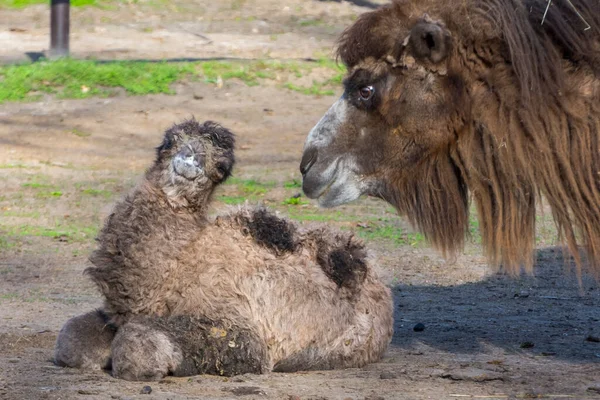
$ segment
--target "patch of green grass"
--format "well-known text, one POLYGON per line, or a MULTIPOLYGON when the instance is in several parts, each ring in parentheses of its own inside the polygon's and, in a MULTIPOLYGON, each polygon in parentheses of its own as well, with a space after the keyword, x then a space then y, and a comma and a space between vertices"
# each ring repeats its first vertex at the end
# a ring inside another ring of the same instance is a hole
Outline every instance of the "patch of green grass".
POLYGON ((0 71, 0 79, 3 83, 0 87, 0 103, 8 101, 21 101, 28 100, 43 93, 52 94, 60 98, 85 98, 93 96, 107 96, 112 93, 111 89, 122 88, 129 94, 136 95, 142 95, 158 93, 172 93, 170 85, 185 75, 194 73, 193 65, 180 63, 156 63, 124 61, 105 63, 84 60, 62 59, 54 61, 45 61, 29 64, 1 66, 0 71))
POLYGON ((34 196, 39 199, 46 199, 57 198, 62 197, 63 194, 62 191, 50 191, 36 192, 34 196))
POLYGON ((558 232, 555 225, 554 220, 551 214, 544 213, 540 215, 536 215, 536 245, 555 245, 560 242, 558 232))
POLYGON ((325 96, 331 96, 335 95, 334 90, 330 89, 323 89, 323 83, 313 82, 313 85, 309 87, 299 86, 295 84, 289 82, 284 85, 285 89, 286 88, 293 91, 299 92, 306 95, 325 96))
POLYGON ((0 169, 40 169, 40 167, 38 166, 32 166, 16 163, 18 164, 0 164, 0 169))
POLYGON ((23 183, 21 186, 25 188, 39 189, 43 189, 54 188, 54 185, 52 185, 44 183, 37 182, 33 181, 35 182, 31 182, 23 183))
POLYGON ((417 246, 423 243, 425 239, 421 233, 415 232, 414 233, 406 232, 402 229, 398 227, 385 224, 383 225, 377 225, 373 226, 369 224, 363 226, 358 226, 358 235, 363 238, 369 240, 388 240, 400 245, 404 245, 417 246))
POLYGON ((23 297, 23 301, 28 303, 41 302, 47 302, 52 301, 47 297, 35 292, 30 295, 26 297, 23 297))
POLYGON ((241 80, 249 86, 254 86, 258 85, 256 71, 251 71, 250 65, 242 65, 234 63, 222 61, 208 61, 199 64, 199 68, 206 82, 213 83, 217 83, 220 77, 222 81, 229 79, 236 78, 241 80))
POLYGON ((16 293, 10 292, 8 293, 4 293, 0 294, 0 300, 12 300, 20 298, 18 297, 20 296, 16 293))
POLYGON ((276 183, 271 181, 267 182, 263 182, 253 179, 241 179, 233 177, 227 181, 227 184, 232 185, 236 185, 238 190, 246 196, 258 196, 263 195, 270 189, 276 187, 276 183))
POLYGON ((96 197, 102 196, 103 197, 107 199, 111 197, 112 197, 113 193, 110 191, 106 190, 102 190, 90 188, 86 188, 88 189, 82 189, 81 192, 82 194, 91 196, 96 197))
POLYGON ((294 196, 284 200, 282 203, 284 205, 300 205, 309 204, 309 202, 304 200, 299 196, 294 196))
POLYGON ((244 196, 229 196, 223 195, 218 197, 218 200, 226 204, 231 205, 237 205, 242 204, 248 199, 244 196))
POLYGON ((296 213, 292 212, 289 212, 288 215, 290 218, 298 221, 319 222, 324 222, 335 221, 339 220, 334 216, 325 214, 309 213, 304 213, 300 212, 296 213))
POLYGON ((335 61, 321 56, 317 60, 314 66, 325 69, 330 70, 334 73, 331 77, 321 82, 313 81, 312 85, 308 87, 297 85, 291 82, 284 83, 284 87, 290 90, 296 91, 303 94, 321 96, 328 96, 335 95, 335 91, 331 88, 341 85, 346 70, 345 66, 339 64, 335 61))
POLYGON ((21 185, 23 188, 34 189, 36 190, 34 197, 41 199, 47 199, 60 197, 63 195, 62 191, 58 190, 55 185, 44 183, 38 181, 32 180, 32 181, 24 183, 21 185), (39 190, 41 189, 47 189, 45 190, 39 190))
POLYGON ((4 217, 10 217, 29 218, 39 218, 41 214, 37 211, 28 212, 20 211, 7 210, 5 211, 0 212, 0 215, 4 217))
POLYGON ((476 211, 472 208, 469 215, 469 229, 468 233, 471 241, 476 244, 482 244, 482 238, 479 226, 479 222, 478 217, 476 211))
POLYGON ((15 243, 12 241, 2 236, 0 236, 0 250, 7 250, 11 249, 15 247, 15 243))
POLYGON ((40 160, 42 161, 38 161, 42 164, 53 167, 58 167, 68 169, 75 169, 75 168, 72 163, 53 162, 49 160, 40 160))
POLYGON ((226 185, 235 186, 237 194, 233 195, 230 194, 226 195, 222 195, 217 198, 225 204, 236 205, 244 203, 247 200, 254 202, 260 197, 264 196, 267 192, 269 190, 276 187, 276 183, 271 181, 267 182, 263 182, 253 179, 243 179, 232 177, 226 181, 226 185))
POLYGON ((259 84, 259 79, 265 79, 276 80, 278 72, 283 72, 295 74, 299 74, 302 69, 298 63, 292 62, 283 62, 268 60, 259 60, 248 63, 240 62, 218 61, 209 61, 197 63, 197 68, 206 83, 217 83, 219 78, 223 81, 234 78, 242 81, 249 86, 255 86, 259 84))
POLYGON ((322 25, 325 23, 322 19, 318 18, 316 19, 307 19, 301 20, 299 21, 299 25, 303 27, 313 26, 317 26, 322 25))
POLYGON ((284 183, 284 188, 289 189, 297 189, 302 187, 302 181, 297 179, 293 179, 293 180, 285 182, 284 183))
MULTIPOLYGON (((161 93, 172 94, 171 85, 179 80, 200 78, 209 83, 219 83, 231 79, 238 79, 250 86, 258 85, 262 80, 290 80, 285 77, 291 75, 299 77, 311 72, 315 68, 323 68, 331 71, 331 76, 320 83, 315 81, 311 87, 300 86, 288 81, 283 87, 309 95, 334 95, 333 86, 338 86, 344 74, 344 67, 327 58, 320 58, 315 62, 283 62, 271 60, 261 60, 249 62, 210 61, 185 63, 118 61, 104 63, 87 60, 64 59, 53 61, 44 61, 28 64, 0 66, 0 103, 11 101, 30 101, 39 99, 45 93, 61 98, 87 98, 93 96, 106 97, 117 93, 116 88, 122 88, 129 95, 143 95, 161 93)), ((79 137, 90 136, 85 132, 75 129, 70 132, 79 137)))
POLYGON ((73 305, 78 304, 81 302, 81 299, 73 297, 69 297, 65 298, 61 298, 55 299, 57 298, 52 299, 52 301, 57 301, 57 302, 69 305, 73 305))
POLYGON ((355 222, 359 217, 346 214, 341 211, 328 211, 311 209, 311 208, 306 209, 294 207, 288 207, 286 214, 290 217, 289 218, 299 221, 314 222, 355 222))
POLYGON ((87 137, 91 136, 91 134, 87 132, 83 132, 83 131, 76 129, 74 129, 69 132, 76 136, 81 137, 87 137))
POLYGON ((15 226, 2 226, 3 230, 6 231, 9 236, 30 236, 47 237, 55 239, 61 239, 67 241, 83 241, 92 239, 97 236, 98 226, 82 226, 74 224, 70 224, 56 223, 54 227, 31 225, 26 224, 15 226))
POLYGON ((346 72, 346 67, 342 64, 339 63, 335 60, 322 55, 320 55, 317 59, 316 63, 319 67, 329 69, 335 71, 337 75, 335 75, 326 82, 330 83, 341 83, 342 79, 346 72))

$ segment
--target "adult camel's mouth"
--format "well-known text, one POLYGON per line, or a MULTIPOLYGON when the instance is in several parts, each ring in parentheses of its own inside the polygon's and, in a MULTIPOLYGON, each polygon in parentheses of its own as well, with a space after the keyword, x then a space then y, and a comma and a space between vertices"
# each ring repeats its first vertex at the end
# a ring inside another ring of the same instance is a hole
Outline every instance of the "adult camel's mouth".
POLYGON ((317 199, 325 194, 335 182, 337 178, 339 163, 339 159, 337 159, 324 168, 313 168, 305 173, 303 177, 303 191, 310 199, 317 199))
POLYGON ((349 160, 340 157, 320 171, 314 167, 304 175, 303 184, 303 191, 310 199, 316 199, 321 207, 330 208, 353 201, 360 197, 363 192, 363 183, 354 172, 352 167, 353 163, 349 160))

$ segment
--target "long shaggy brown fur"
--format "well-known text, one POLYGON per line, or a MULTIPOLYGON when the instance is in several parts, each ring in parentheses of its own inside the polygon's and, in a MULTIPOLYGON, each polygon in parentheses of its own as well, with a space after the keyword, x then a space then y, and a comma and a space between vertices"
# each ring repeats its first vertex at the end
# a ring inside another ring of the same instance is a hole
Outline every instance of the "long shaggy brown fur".
POLYGON ((168 374, 215 373, 225 375, 248 372, 267 372, 284 362, 286 370, 357 367, 379 359, 389 344, 392 333, 392 302, 389 290, 376 278, 363 244, 347 234, 331 232, 324 228, 304 229, 261 208, 244 207, 211 221, 206 217, 212 191, 230 174, 233 163, 233 135, 217 124, 189 121, 168 130, 155 162, 138 186, 115 206, 98 238, 99 245, 90 258, 93 265, 86 272, 97 285, 105 299, 103 310, 118 330, 111 347, 113 375, 125 379, 154 380, 168 374))
MULTIPOLYGON (((373 12, 364 14, 340 37, 338 55, 351 71, 367 64, 384 65, 394 59, 405 72, 413 67, 397 58, 409 31, 425 13, 446 29, 452 41, 446 60, 438 64, 416 60, 440 80, 448 114, 434 129, 448 129, 453 138, 445 145, 428 152, 409 168, 410 173, 388 180, 383 197, 409 216, 436 246, 446 252, 451 252, 461 247, 468 227, 468 191, 473 197, 479 216, 479 224, 486 253, 493 264, 501 264, 515 273, 524 265, 530 272, 533 262, 532 253, 535 243, 535 208, 542 196, 548 201, 558 230, 580 267, 579 245, 583 246, 591 271, 600 272, 600 2, 593 0, 552 1, 544 20, 548 0, 475 0, 457 1, 435 0, 400 0, 373 12)), ((391 100, 382 113, 389 120, 400 106, 391 100)))

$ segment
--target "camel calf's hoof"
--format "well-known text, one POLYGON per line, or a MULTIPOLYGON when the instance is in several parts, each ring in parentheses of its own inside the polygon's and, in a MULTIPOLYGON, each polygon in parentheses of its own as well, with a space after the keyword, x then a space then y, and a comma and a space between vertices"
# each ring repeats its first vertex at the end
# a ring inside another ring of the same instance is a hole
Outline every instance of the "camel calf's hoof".
POLYGON ((102 311, 97 310, 70 319, 65 323, 58 336, 55 348, 54 362, 60 366, 97 370, 110 368, 111 362, 110 354, 111 352, 111 343, 115 335, 115 328, 107 323, 107 317, 102 311))
POLYGON ((144 324, 134 322, 130 322, 119 328, 112 345, 112 373, 114 377, 132 381, 157 381, 175 370, 177 366, 181 364, 183 357, 181 350, 167 334, 144 324))

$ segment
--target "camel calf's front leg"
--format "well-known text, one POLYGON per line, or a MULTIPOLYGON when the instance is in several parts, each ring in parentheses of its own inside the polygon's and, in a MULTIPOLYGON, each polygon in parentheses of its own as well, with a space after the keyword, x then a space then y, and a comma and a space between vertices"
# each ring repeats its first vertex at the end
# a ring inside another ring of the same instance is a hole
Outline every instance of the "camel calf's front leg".
POLYGON ((113 362, 113 377, 129 380, 158 380, 167 375, 184 376, 207 374, 230 376, 246 373, 263 373, 270 370, 265 343, 249 330, 212 323, 204 319, 187 316, 174 316, 172 317, 136 317, 120 328, 113 342, 112 352, 113 362))

